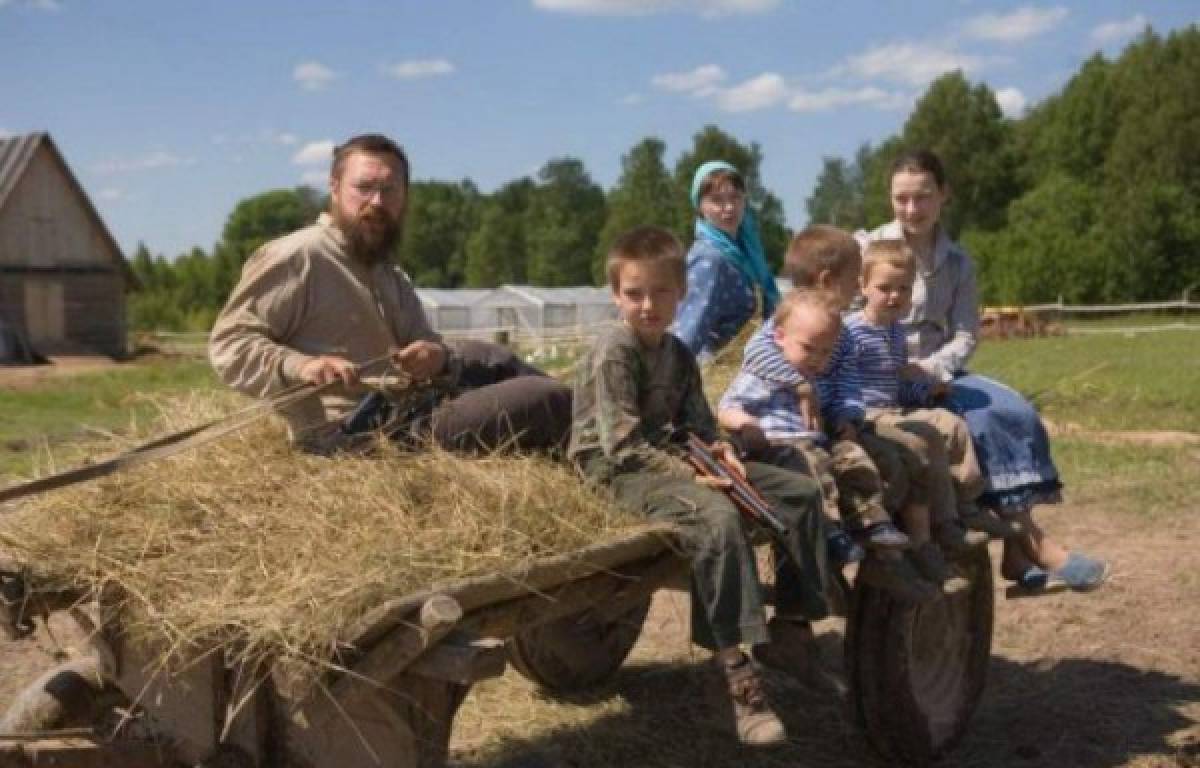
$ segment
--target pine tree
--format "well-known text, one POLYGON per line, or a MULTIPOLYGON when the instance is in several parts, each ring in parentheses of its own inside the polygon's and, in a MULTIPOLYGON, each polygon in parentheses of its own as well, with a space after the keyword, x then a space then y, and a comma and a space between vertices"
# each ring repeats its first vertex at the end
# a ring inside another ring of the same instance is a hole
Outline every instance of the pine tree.
POLYGON ((658 138, 646 138, 633 147, 622 159, 622 173, 616 185, 608 195, 607 218, 599 236, 598 246, 592 267, 592 276, 597 283, 602 282, 608 249, 618 236, 636 227, 653 225, 674 229, 680 220, 679 197, 674 182, 663 161, 666 145, 658 138))

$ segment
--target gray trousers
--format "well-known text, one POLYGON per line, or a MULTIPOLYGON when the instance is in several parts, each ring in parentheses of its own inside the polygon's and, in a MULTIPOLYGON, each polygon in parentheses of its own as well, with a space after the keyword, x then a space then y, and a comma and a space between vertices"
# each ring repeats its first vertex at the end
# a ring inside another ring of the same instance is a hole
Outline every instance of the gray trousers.
MULTIPOLYGON (((692 634, 694 643, 713 650, 768 642, 763 596, 754 553, 746 527, 748 523, 724 493, 700 485, 693 479, 651 471, 620 472, 611 478, 610 488, 619 504, 649 518, 672 521, 683 529, 683 544, 692 563, 692 634)), ((745 463, 749 480, 788 527, 786 542, 773 542, 777 563, 787 562, 792 566, 776 571, 776 611, 817 620, 829 614, 823 588, 826 565, 820 494, 816 482, 797 473, 756 462, 745 463)))
POLYGON ((442 402, 432 413, 432 437, 443 448, 460 452, 488 451, 505 447, 520 450, 564 450, 570 429, 572 411, 571 389, 517 358, 508 348, 489 343, 466 341, 455 345, 463 364, 458 383, 462 393, 442 402))

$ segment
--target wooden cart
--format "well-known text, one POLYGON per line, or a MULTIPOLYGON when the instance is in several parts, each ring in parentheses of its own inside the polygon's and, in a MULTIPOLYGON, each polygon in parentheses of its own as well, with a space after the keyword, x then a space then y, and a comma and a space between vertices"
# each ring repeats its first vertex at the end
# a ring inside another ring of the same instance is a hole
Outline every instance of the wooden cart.
MULTIPOLYGON (((81 609, 81 595, 31 593, 12 572, 1 581, 0 626, 14 634, 25 630, 27 609, 71 610, 92 634, 95 654, 52 669, 18 696, 0 722, 0 768, 11 766, 301 766, 342 768, 443 765, 456 711, 473 682, 502 674, 507 662, 548 691, 569 691, 597 683, 616 671, 637 639, 654 590, 686 584, 687 564, 676 555, 674 530, 655 527, 563 556, 542 559, 517 576, 474 578, 388 601, 365 616, 346 638, 351 652, 339 660, 349 671, 329 676, 317 691, 301 697, 289 693, 288 681, 273 672, 257 687, 234 675, 213 654, 168 677, 147 667, 156 654, 125 644, 113 623, 97 619, 95 599, 89 612, 81 609), (117 700, 138 713, 133 734, 100 739, 87 728, 117 700)), ((845 637, 846 670, 852 713, 880 753, 917 765, 944 753, 962 736, 983 688, 992 634, 992 577, 986 551, 964 563, 973 588, 922 607, 905 606, 863 583, 852 588, 845 637)))

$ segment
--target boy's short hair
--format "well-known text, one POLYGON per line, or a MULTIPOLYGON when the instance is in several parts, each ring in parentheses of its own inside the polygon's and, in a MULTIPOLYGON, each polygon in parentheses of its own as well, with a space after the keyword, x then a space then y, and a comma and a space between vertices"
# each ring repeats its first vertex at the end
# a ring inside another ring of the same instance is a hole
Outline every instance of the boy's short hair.
POLYGON ((784 273, 796 287, 814 287, 821 272, 828 271, 835 275, 841 274, 846 270, 859 271, 861 260, 860 246, 852 235, 838 228, 825 225, 815 225, 802 230, 792 238, 785 256, 784 273))
POLYGON ((872 241, 868 243, 863 254, 862 275, 866 279, 875 265, 885 263, 896 268, 915 275, 916 269, 916 262, 915 257, 911 249, 903 239, 885 239, 872 241))
POLYGON ((652 226, 642 226, 624 233, 615 240, 608 253, 606 269, 609 283, 614 292, 619 290, 620 270, 624 264, 635 262, 658 262, 675 273, 681 287, 686 287, 686 263, 682 244, 676 236, 664 228, 652 226))
POLYGON ((790 317, 799 309, 805 307, 812 307, 827 313, 840 325, 841 319, 839 297, 828 291, 806 288, 798 288, 790 291, 783 297, 774 312, 773 319, 776 328, 782 328, 790 317))

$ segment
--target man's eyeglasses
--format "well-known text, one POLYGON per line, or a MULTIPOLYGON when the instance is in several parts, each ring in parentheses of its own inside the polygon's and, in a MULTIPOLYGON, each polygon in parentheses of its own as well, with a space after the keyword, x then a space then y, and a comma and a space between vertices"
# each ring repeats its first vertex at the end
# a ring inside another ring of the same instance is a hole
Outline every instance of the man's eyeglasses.
POLYGON ((402 185, 394 182, 370 182, 364 181, 350 184, 351 188, 362 198, 368 200, 373 199, 377 194, 382 199, 391 199, 398 195, 403 189, 402 185))

